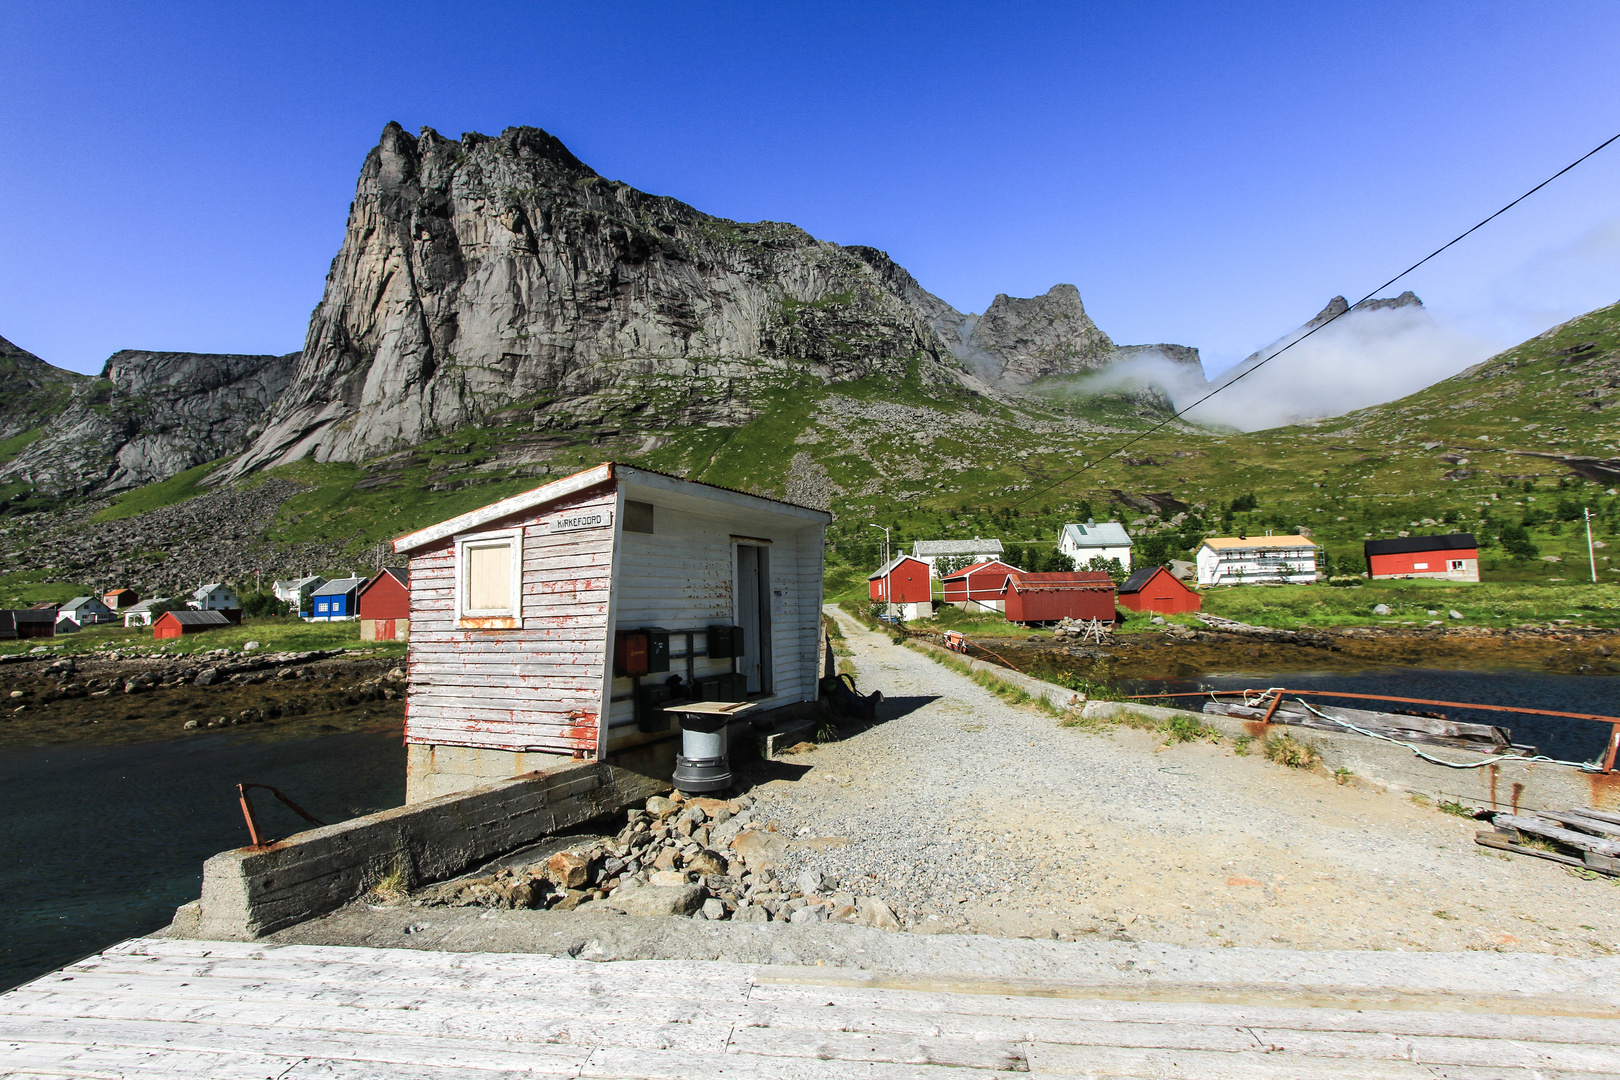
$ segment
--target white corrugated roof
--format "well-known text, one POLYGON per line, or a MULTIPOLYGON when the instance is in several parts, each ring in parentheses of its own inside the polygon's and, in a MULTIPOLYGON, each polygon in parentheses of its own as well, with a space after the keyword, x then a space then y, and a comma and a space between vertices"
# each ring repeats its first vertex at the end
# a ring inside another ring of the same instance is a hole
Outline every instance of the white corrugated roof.
POLYGON ((1060 537, 1060 544, 1065 537, 1078 547, 1103 547, 1132 546, 1132 538, 1120 522, 1089 522, 1084 524, 1074 523, 1066 524, 1060 537))
POLYGON ((913 545, 913 556, 924 557, 962 555, 1001 554, 1004 550, 1002 543, 999 539, 975 538, 971 540, 949 540, 915 541, 913 545))

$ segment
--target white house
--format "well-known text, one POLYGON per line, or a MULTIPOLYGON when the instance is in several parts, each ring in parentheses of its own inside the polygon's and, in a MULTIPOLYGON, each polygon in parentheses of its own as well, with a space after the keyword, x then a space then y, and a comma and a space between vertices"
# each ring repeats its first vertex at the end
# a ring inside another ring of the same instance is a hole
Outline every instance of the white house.
POLYGON ((274 596, 291 607, 293 614, 309 612, 308 600, 311 593, 329 580, 317 575, 311 575, 291 580, 277 580, 273 582, 272 591, 274 596))
POLYGON ((1199 586, 1269 583, 1311 583, 1317 580, 1317 549, 1310 539, 1297 535, 1256 537, 1206 538, 1194 554, 1199 586))
POLYGON ((73 623, 76 629, 100 623, 115 621, 117 615, 99 598, 87 596, 72 599, 63 604, 57 611, 57 623, 67 621, 73 623))
POLYGON ((184 610, 186 606, 167 598, 155 598, 139 602, 123 612, 125 627, 150 626, 156 617, 169 610, 184 610))
POLYGON ((1089 520, 1083 524, 1073 523, 1065 525, 1059 536, 1058 551, 1073 558, 1077 569, 1084 569, 1093 558, 1118 559, 1124 569, 1131 570, 1132 538, 1120 522, 1097 522, 1089 520))
POLYGON ((197 610, 225 610, 240 609, 241 605, 240 599, 233 589, 223 583, 212 583, 202 585, 194 591, 186 607, 197 610))
POLYGON ((966 558, 968 563, 993 561, 1000 558, 1004 552, 1003 543, 997 539, 984 539, 976 537, 970 540, 950 540, 914 541, 912 556, 928 564, 931 578, 939 578, 938 562, 942 558, 966 558))
POLYGON ((409 556, 410 628, 406 725, 408 802, 418 801, 574 759, 603 760, 649 776, 670 776, 681 735, 663 708, 679 694, 720 701, 757 701, 764 710, 814 701, 817 693, 826 512, 614 463, 605 463, 396 539, 393 550, 409 556))

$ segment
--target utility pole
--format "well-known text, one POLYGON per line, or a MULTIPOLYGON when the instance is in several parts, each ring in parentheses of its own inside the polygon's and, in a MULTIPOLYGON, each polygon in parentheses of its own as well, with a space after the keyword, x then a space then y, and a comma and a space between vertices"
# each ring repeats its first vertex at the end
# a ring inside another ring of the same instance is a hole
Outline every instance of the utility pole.
POLYGON ((884 551, 883 596, 886 616, 893 614, 892 609, 891 586, 892 567, 890 567, 890 527, 868 523, 870 527, 882 530, 885 534, 884 551))
POLYGON ((1591 580, 1595 584, 1597 580, 1591 523, 1592 519, 1592 514, 1589 508, 1583 508, 1588 544, 1589 561, 1591 570, 1591 580))

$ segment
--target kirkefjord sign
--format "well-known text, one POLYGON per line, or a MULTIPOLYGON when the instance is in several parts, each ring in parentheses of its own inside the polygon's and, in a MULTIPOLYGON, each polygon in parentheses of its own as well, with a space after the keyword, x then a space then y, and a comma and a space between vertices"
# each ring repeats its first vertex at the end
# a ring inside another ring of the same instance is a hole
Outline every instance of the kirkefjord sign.
POLYGON ((601 509, 559 514, 543 520, 549 532, 552 533, 610 527, 612 523, 612 510, 601 509))

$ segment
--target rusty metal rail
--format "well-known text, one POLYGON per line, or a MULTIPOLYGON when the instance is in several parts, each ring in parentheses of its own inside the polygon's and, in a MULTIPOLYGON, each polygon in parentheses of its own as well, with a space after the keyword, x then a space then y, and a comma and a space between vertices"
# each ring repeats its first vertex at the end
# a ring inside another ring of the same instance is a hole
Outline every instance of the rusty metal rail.
POLYGON ((263 839, 248 790, 256 788, 268 791, 284 804, 305 820, 317 826, 323 826, 325 823, 311 815, 278 789, 270 785, 255 783, 241 783, 236 785, 240 805, 250 834, 251 846, 257 848, 269 847, 271 842, 263 839))
POLYGON ((1390 702, 1418 705, 1469 709, 1592 721, 1611 724, 1611 733, 1603 760, 1602 773, 1612 773, 1620 750, 1620 717, 1539 709, 1516 706, 1506 706, 1320 690, 1299 690, 1271 687, 1263 691, 1243 690, 1175 692, 1126 696, 1123 700, 1149 700, 1161 698, 1239 696, 1247 698, 1259 693, 1261 699, 1272 698, 1263 722, 1269 722, 1284 695, 1325 697, 1390 702))

